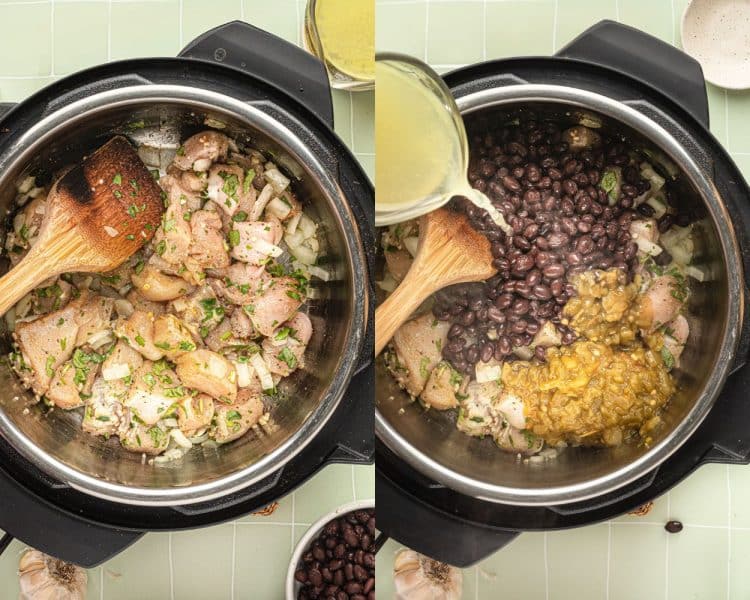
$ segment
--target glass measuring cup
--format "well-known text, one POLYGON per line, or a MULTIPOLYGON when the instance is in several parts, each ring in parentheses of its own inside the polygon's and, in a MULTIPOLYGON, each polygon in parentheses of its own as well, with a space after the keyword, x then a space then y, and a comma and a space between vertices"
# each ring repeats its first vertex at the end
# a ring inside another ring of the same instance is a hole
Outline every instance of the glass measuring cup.
POLYGON ((424 63, 410 56, 390 53, 376 55, 376 98, 375 118, 376 140, 376 200, 375 213, 376 225, 381 226, 403 221, 423 215, 444 205, 454 196, 463 196, 488 211, 500 226, 507 225, 500 214, 484 194, 470 186, 467 177, 469 162, 468 141, 463 121, 451 93, 439 75, 424 63))

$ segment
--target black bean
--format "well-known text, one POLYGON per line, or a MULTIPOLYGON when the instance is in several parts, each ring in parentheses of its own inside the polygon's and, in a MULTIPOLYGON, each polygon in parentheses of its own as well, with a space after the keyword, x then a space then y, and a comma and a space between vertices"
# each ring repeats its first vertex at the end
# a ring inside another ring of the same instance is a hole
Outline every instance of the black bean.
POLYGON ((551 279, 555 279, 561 277, 565 272, 564 266, 559 263, 552 263, 545 266, 542 270, 544 276, 551 279))
POLYGON ((666 523, 664 528, 668 532, 673 534, 681 532, 683 528, 683 524, 679 521, 675 520, 671 520, 666 523))
POLYGON ((493 355, 494 348, 493 344, 489 342, 485 342, 482 346, 480 353, 480 358, 482 362, 486 362, 490 361, 493 355))

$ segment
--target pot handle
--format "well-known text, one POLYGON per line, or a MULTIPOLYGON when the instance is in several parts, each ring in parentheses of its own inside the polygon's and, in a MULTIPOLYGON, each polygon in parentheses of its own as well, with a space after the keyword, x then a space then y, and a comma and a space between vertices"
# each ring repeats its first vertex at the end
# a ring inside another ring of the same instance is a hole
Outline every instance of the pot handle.
POLYGON ((687 112, 706 128, 710 127, 707 94, 701 65, 694 59, 675 47, 637 29, 609 20, 603 20, 589 28, 555 54, 558 56, 593 63, 619 71, 658 90, 687 112))
POLYGON ((218 63, 237 69, 261 79, 281 89, 319 117, 325 123, 333 129, 333 108, 328 74, 323 63, 314 56, 294 45, 272 34, 241 21, 232 21, 208 31, 192 41, 177 56, 218 63))
POLYGON ((442 512, 418 500, 398 487, 376 467, 376 507, 388 507, 378 511, 377 517, 379 530, 408 547, 434 559, 463 568, 469 567, 503 548, 518 536, 520 532, 483 527, 442 512))
POLYGON ((325 459, 325 463, 366 464, 372 464, 375 451, 373 438, 374 424, 374 411, 373 400, 375 372, 374 363, 366 367, 353 376, 339 404, 348 406, 348 415, 339 431, 332 438, 335 442, 335 446, 325 459))

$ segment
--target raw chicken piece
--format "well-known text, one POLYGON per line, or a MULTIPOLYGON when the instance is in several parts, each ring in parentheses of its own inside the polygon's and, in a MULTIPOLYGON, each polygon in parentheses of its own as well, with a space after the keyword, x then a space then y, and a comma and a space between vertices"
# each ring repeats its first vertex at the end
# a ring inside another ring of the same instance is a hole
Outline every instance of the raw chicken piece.
POLYGON ((142 366, 144 361, 143 356, 135 350, 126 342, 119 340, 116 344, 112 351, 102 364, 102 376, 105 381, 111 381, 121 379, 130 376, 142 366))
POLYGON ((510 425, 507 421, 503 421, 501 427, 494 434, 495 441, 499 447, 505 450, 525 455, 532 455, 540 451, 544 444, 543 439, 526 430, 521 430, 510 425))
POLYGON ((412 264, 413 258, 406 249, 398 248, 391 249, 387 249, 384 253, 386 263, 389 271, 396 282, 401 282, 408 272, 412 264))
POLYGON ((230 322, 233 336, 240 338, 251 339, 257 337, 257 334, 249 317, 244 310, 234 310, 231 315, 230 322))
POLYGON ((688 320, 682 315, 677 315, 677 317, 668 323, 664 329, 664 348, 667 350, 662 352, 666 362, 671 362, 672 366, 670 368, 679 366, 679 359, 685 347, 690 332, 688 320), (671 356, 671 361, 668 357, 671 356))
POLYGON ((517 429, 521 430, 526 427, 526 421, 524 411, 524 405, 522 400, 514 395, 508 393, 502 392, 499 396, 495 404, 496 410, 503 415, 510 425, 517 429))
POLYGON ((76 369, 72 361, 67 361, 57 369, 45 396, 58 407, 67 410, 73 409, 83 405, 84 401, 80 394, 89 395, 100 365, 93 363, 88 363, 86 369, 76 369), (83 381, 76 383, 76 379, 83 381))
POLYGON ((190 226, 192 234, 192 240, 189 250, 190 255, 194 258, 202 268, 222 269, 229 266, 230 260, 226 248, 226 242, 222 230, 222 221, 216 212, 203 210, 194 212, 190 221, 190 226))
POLYGON ((196 350, 196 343, 191 333, 182 321, 175 316, 170 314, 166 314, 156 318, 154 322, 154 345, 163 351, 165 356, 172 361, 183 354, 196 350))
POLYGON ((117 432, 122 419, 124 410, 120 400, 127 394, 127 388, 120 382, 108 382, 98 377, 94 383, 91 390, 92 395, 86 406, 82 423, 83 430, 94 435, 111 435, 117 432))
MULTIPOLYGON (((239 337, 234 334, 230 319, 224 319, 221 323, 212 330, 203 340, 206 346, 211 350, 215 352, 219 352, 223 349, 229 347, 247 344, 247 340, 239 337)), ((233 312, 242 312, 236 310, 233 312)))
POLYGON ((270 372, 285 377, 298 368, 302 366, 304 353, 312 333, 312 325, 309 318, 306 314, 300 312, 284 323, 271 336, 264 339, 262 344, 263 352, 263 357, 268 366, 270 372))
POLYGON ((389 365, 397 381, 413 396, 419 396, 424 388, 431 372, 442 359, 442 349, 447 341, 447 335, 450 323, 435 320, 431 314, 425 314, 407 322, 398 329, 393 338, 392 344, 395 351, 395 362, 389 365))
POLYGON ((565 130, 562 134, 563 141, 568 143, 570 151, 574 152, 598 145, 602 137, 595 131, 582 125, 578 125, 565 130))
POLYGON ((127 319, 119 319, 115 324, 115 332, 117 336, 123 339, 134 349, 140 353, 146 358, 153 361, 158 360, 164 356, 163 351, 154 345, 154 315, 136 309, 127 319))
POLYGON ((180 379, 186 386, 196 389, 224 402, 233 401, 237 398, 237 374, 232 364, 222 356, 209 350, 200 349, 180 356, 176 360, 176 370, 180 379))
POLYGON ((171 310, 177 314, 185 325, 193 334, 196 338, 201 335, 201 330, 205 334, 218 325, 224 317, 224 311, 210 285, 204 285, 187 296, 177 299, 170 304, 171 310))
POLYGON ((498 381, 480 383, 473 381, 467 385, 466 398, 462 400, 456 425, 459 430, 469 435, 479 437, 492 434, 503 424, 498 422, 497 412, 493 408, 500 395, 501 388, 498 381))
POLYGON ((102 296, 92 295, 90 299, 83 303, 77 313, 76 317, 79 327, 75 342, 75 346, 82 346, 91 340, 92 336, 99 334, 103 331, 111 329, 111 325, 110 321, 114 305, 114 299, 102 296))
POLYGON ((284 276, 271 279, 257 290, 252 305, 246 309, 256 330, 266 337, 271 336, 276 328, 282 323, 290 319, 299 308, 305 300, 300 290, 298 281, 292 277, 284 276))
POLYGON ((253 304, 256 291, 270 282, 271 278, 262 266, 254 266, 243 263, 234 263, 225 270, 223 279, 214 279, 210 280, 211 289, 231 303, 241 306, 253 304))
POLYGON ((134 288, 147 300, 158 302, 162 302, 169 301, 184 295, 190 291, 190 286, 183 278, 165 274, 148 263, 139 274, 134 272, 131 277, 134 288))
POLYGON ((165 193, 167 197, 167 204, 181 207, 183 218, 193 211, 200 209, 203 202, 200 195, 200 190, 193 190, 193 177, 200 181, 200 179, 194 172, 183 172, 176 169, 170 169, 170 173, 160 178, 158 182, 165 193))
POLYGON ((543 347, 560 346, 562 343, 562 337, 559 331, 551 321, 546 321, 535 335, 530 346, 535 347, 539 346, 543 347))
POLYGON ((237 150, 235 143, 226 136, 216 131, 207 130, 192 136, 186 140, 175 156, 173 163, 176 167, 184 171, 204 172, 208 170, 213 162, 225 159, 230 148, 237 150))
POLYGON ((157 316, 164 313, 166 311, 166 307, 165 303, 150 301, 146 299, 135 290, 131 290, 126 297, 129 302, 133 305, 134 309, 157 316))
POLYGON ((679 281, 677 277, 667 274, 655 278, 640 299, 636 317, 638 325, 646 331, 651 332, 674 319, 684 304, 687 298, 687 292, 684 281, 679 281))
POLYGON ((260 395, 249 388, 243 388, 238 392, 236 401, 230 405, 220 404, 216 405, 215 424, 211 431, 212 436, 218 443, 226 443, 237 439, 243 435, 253 426, 257 423, 263 414, 264 408, 260 395))
POLYGON ((211 200, 229 216, 232 216, 238 208, 243 193, 244 173, 243 169, 237 166, 222 164, 216 164, 210 168, 208 180, 207 196, 211 200))
POLYGON ((232 258, 257 266, 266 264, 270 256, 276 258, 284 252, 276 245, 281 241, 283 234, 283 229, 278 219, 268 221, 246 222, 234 223, 234 229, 237 233, 238 240, 231 251, 232 258))
POLYGON ((128 395, 123 404, 130 409, 132 415, 137 416, 140 421, 147 425, 154 425, 169 412, 173 404, 188 396, 188 393, 181 384, 176 373, 163 364, 156 365, 150 361, 146 361, 133 375, 133 382, 128 395))
POLYGON ((80 306, 77 302, 71 304, 60 310, 44 315, 33 321, 17 323, 13 336, 17 343, 27 366, 32 371, 22 370, 19 373, 24 383, 31 386, 36 394, 43 395, 47 390, 51 380, 58 368, 72 356, 79 327, 77 317, 80 306))
POLYGON ((158 455, 168 448, 170 437, 167 430, 163 429, 160 424, 149 426, 140 424, 130 417, 125 417, 122 422, 118 432, 121 444, 129 451, 151 455, 158 455))
POLYGON ((208 394, 199 394, 196 396, 189 396, 180 401, 177 407, 177 415, 178 425, 183 434, 188 437, 192 437, 202 435, 211 424, 215 411, 215 407, 213 399, 208 394))
POLYGON ((162 218, 162 225, 156 229, 153 242, 156 254, 166 261, 174 265, 182 265, 187 257, 191 239, 190 223, 184 219, 185 208, 177 201, 170 201, 162 218))
POLYGON ((431 372, 423 390, 420 396, 420 400, 426 405, 436 410, 447 410, 458 406, 458 401, 456 395, 463 378, 460 374, 453 370, 451 366, 446 361, 441 361, 431 372))

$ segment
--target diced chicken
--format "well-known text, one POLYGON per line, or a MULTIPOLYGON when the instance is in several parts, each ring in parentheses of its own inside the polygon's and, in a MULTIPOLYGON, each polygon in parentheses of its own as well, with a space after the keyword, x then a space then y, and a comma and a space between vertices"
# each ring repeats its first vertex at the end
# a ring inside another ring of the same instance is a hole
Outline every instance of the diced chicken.
POLYGON ((391 249, 387 249, 384 253, 386 263, 389 271, 396 282, 402 281, 411 267, 413 260, 412 256, 406 249, 396 248, 391 249))
POLYGON ((479 437, 493 434, 501 424, 498 419, 497 411, 493 409, 494 405, 499 397, 501 389, 498 381, 480 383, 474 381, 468 384, 466 391, 466 398, 462 400, 456 425, 459 430, 469 435, 479 437))
POLYGON ((43 395, 47 390, 51 380, 58 368, 72 356, 79 327, 77 320, 79 304, 71 303, 63 309, 50 313, 32 321, 17 323, 13 334, 24 360, 30 371, 24 370, 18 372, 24 382, 32 387, 36 394, 43 395))
POLYGON ((144 361, 143 356, 135 350, 126 342, 119 340, 116 344, 112 351, 107 357, 102 364, 102 376, 105 381, 112 381, 124 378, 130 376, 142 366, 144 361))
POLYGON ((136 310, 126 319, 119 319, 115 325, 115 331, 118 337, 123 339, 134 349, 140 353, 149 360, 156 361, 164 356, 163 351, 154 345, 154 322, 155 318, 152 314, 144 312, 140 310, 136 310))
POLYGON ((176 316, 169 314, 165 314, 156 318, 154 322, 154 345, 163 351, 165 356, 171 361, 185 353, 196 350, 196 343, 189 329, 176 316))
POLYGON ((45 313, 59 309, 67 305, 73 296, 73 287, 67 282, 60 278, 55 278, 53 281, 45 282, 44 287, 37 287, 32 294, 34 309, 37 313, 45 313))
POLYGON ((656 219, 640 219, 632 222, 629 229, 633 242, 637 243, 639 256, 657 256, 664 250, 658 245, 659 235, 656 219))
POLYGON ((458 406, 458 401, 455 394, 459 387, 462 380, 462 376, 453 370, 451 366, 446 361, 441 361, 431 372, 420 396, 422 403, 436 410, 447 410, 458 406))
POLYGON ((559 331, 551 321, 546 321, 535 335, 532 341, 532 346, 535 347, 539 346, 544 347, 560 346, 562 343, 562 337, 559 331))
POLYGON ((82 425, 83 430, 92 434, 110 436, 118 431, 123 416, 123 408, 121 402, 127 392, 127 388, 123 386, 121 382, 108 382, 101 378, 96 378, 91 390, 92 397, 88 400, 85 410, 82 425))
POLYGON ((223 279, 212 279, 210 283, 211 287, 216 293, 232 303, 241 306, 252 304, 255 299, 255 294, 258 289, 270 282, 270 277, 261 266, 254 266, 243 263, 234 263, 225 270, 225 275, 223 279))
POLYGON ((598 145, 601 141, 601 137, 598 133, 591 129, 582 125, 578 125, 565 130, 562 134, 562 140, 568 144, 570 150, 574 152, 582 150, 598 145))
POLYGON ((195 180, 199 181, 205 188, 205 182, 196 174, 192 172, 183 172, 176 169, 171 169, 168 174, 160 178, 158 183, 165 193, 167 205, 173 205, 181 207, 183 218, 190 215, 192 211, 199 210, 203 202, 200 195, 201 188, 194 190, 195 180))
POLYGON ((254 265, 265 265, 270 256, 274 258, 280 256, 283 252, 277 244, 281 241, 283 234, 283 229, 278 219, 269 221, 245 222, 234 223, 234 229, 237 233, 238 240, 231 250, 232 258, 254 265))
POLYGON ((150 426, 140 424, 132 419, 124 419, 118 431, 121 444, 129 451, 151 455, 158 455, 168 448, 170 438, 168 431, 159 424, 150 426))
MULTIPOLYGON (((234 334, 230 319, 225 319, 215 327, 203 341, 209 349, 215 352, 219 352, 223 349, 229 347, 247 344, 247 340, 239 337, 234 334)), ((236 309, 234 312, 238 312, 236 309)))
POLYGON ((407 322, 399 328, 393 338, 392 342, 395 353, 395 362, 389 366, 398 382, 413 396, 419 396, 424 388, 431 372, 442 359, 441 352, 443 347, 447 342, 447 333, 450 326, 448 322, 436 321, 431 314, 425 314, 407 322))
POLYGON ((686 318, 682 315, 677 315, 677 317, 671 321, 665 326, 664 343, 664 347, 668 353, 667 360, 672 363, 672 366, 679 366, 679 360, 687 342, 690 333, 689 324, 686 318), (671 355, 671 361, 668 359, 671 355))
POLYGON ((312 333, 312 325, 309 318, 306 314, 300 312, 284 323, 269 337, 263 340, 262 346, 264 359, 271 373, 280 375, 284 378, 296 369, 302 366, 304 354, 312 333))
POLYGON ((156 229, 153 241, 156 254, 166 261, 174 265, 179 265, 183 264, 188 255, 191 238, 190 224, 184 217, 185 210, 179 201, 170 201, 162 218, 162 225, 156 229))
POLYGON ((176 373, 161 363, 157 366, 152 362, 146 361, 133 375, 131 388, 123 404, 142 422, 147 425, 154 425, 170 412, 173 405, 189 395, 182 385, 176 373))
POLYGON ((93 295, 81 305, 77 312, 76 317, 79 327, 75 341, 75 346, 81 346, 87 343, 91 343, 96 336, 101 336, 102 332, 112 329, 110 321, 114 306, 114 299, 107 297, 97 295, 93 295))
POLYGON ((252 305, 246 309, 256 330, 266 337, 271 336, 278 326, 291 318, 305 300, 297 280, 291 277, 284 276, 272 279, 260 287, 257 291, 252 305))
POLYGON ((190 437, 201 435, 208 429, 211 424, 215 411, 215 407, 213 399, 208 394, 199 394, 195 396, 189 396, 180 401, 177 407, 177 418, 179 428, 185 436, 190 437))
POLYGON ((240 166, 221 164, 217 164, 212 166, 209 172, 207 192, 207 196, 211 200, 229 216, 232 216, 237 210, 244 191, 244 179, 245 175, 243 170, 240 166))
POLYGON ((142 295, 135 290, 131 290, 126 296, 127 300, 131 303, 134 309, 157 316, 164 313, 166 310, 166 305, 160 302, 156 302, 145 299, 142 295))
POLYGON ((243 435, 259 421, 264 412, 264 407, 260 395, 247 388, 239 390, 236 401, 230 405, 220 404, 216 405, 215 424, 211 431, 211 436, 219 443, 226 443, 237 439, 243 435))
POLYGON ((72 361, 67 361, 57 369, 45 396, 58 407, 67 410, 73 409, 83 405, 84 401, 80 394, 89 394, 99 368, 99 364, 90 364, 87 369, 76 369, 72 361))
POLYGON ((498 446, 507 451, 524 455, 532 455, 538 452, 542 449, 544 442, 542 438, 527 430, 521 430, 510 425, 507 421, 503 421, 499 429, 495 431, 493 436, 498 446))
POLYGON ((147 300, 158 302, 162 302, 169 301, 184 295, 190 291, 190 285, 182 278, 165 274, 155 268, 149 264, 144 267, 142 271, 138 274, 134 272, 131 277, 134 288, 147 300))
POLYGON ((179 316, 183 323, 196 337, 216 327, 224 319, 224 311, 210 285, 204 285, 188 295, 174 300, 170 305, 171 310, 179 316))
POLYGON ((237 338, 251 339, 257 337, 257 334, 249 317, 244 310, 236 309, 232 312, 230 319, 231 328, 233 336, 237 338))
POLYGON ((173 163, 176 167, 184 171, 204 172, 208 170, 213 162, 225 159, 230 148, 236 149, 235 143, 226 136, 216 131, 208 130, 192 136, 186 140, 175 156, 173 163))
POLYGON ((651 332, 671 321, 675 318, 687 299, 687 290, 684 282, 669 274, 656 277, 641 297, 638 305, 637 322, 642 329, 651 332))
POLYGON ((199 210, 193 213, 190 222, 192 240, 189 250, 190 255, 196 260, 201 267, 205 268, 220 269, 229 266, 230 262, 226 247, 226 242, 222 230, 222 222, 218 214, 212 211, 199 210))
POLYGON ((524 405, 522 400, 514 395, 502 391, 494 405, 497 411, 501 413, 511 426, 519 430, 525 429, 526 425, 526 421, 524 411, 524 405))
POLYGON ((232 364, 222 356, 209 350, 200 349, 193 352, 184 354, 176 359, 176 371, 181 381, 187 386, 210 395, 214 398, 227 402, 233 402, 237 397, 237 374, 232 364))

